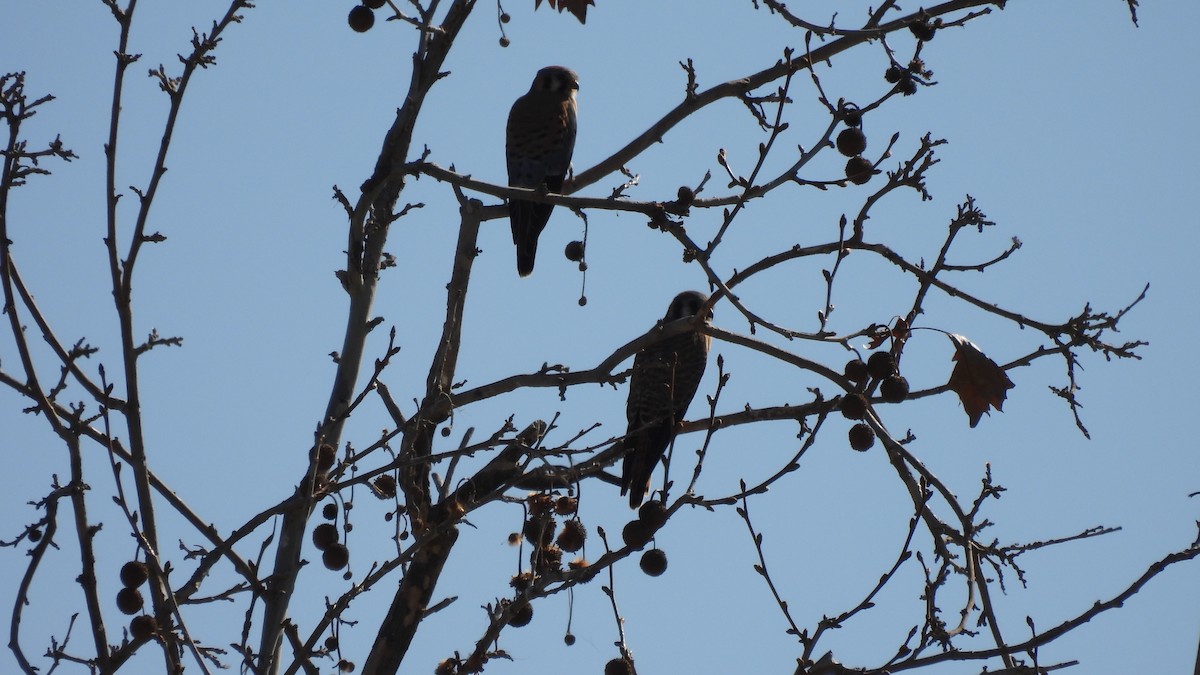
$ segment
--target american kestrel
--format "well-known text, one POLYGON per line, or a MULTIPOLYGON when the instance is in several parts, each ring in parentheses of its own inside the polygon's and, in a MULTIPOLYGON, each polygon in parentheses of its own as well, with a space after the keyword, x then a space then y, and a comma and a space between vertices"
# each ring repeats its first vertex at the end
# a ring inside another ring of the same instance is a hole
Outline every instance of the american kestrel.
MULTIPOLYGON (((517 99, 510 111, 507 124, 506 156, 510 187, 537 189, 544 185, 549 192, 559 193, 570 166, 576 137, 578 76, 574 71, 560 66, 550 66, 540 70, 535 77, 529 92, 517 99)), ((525 277, 533 272, 538 238, 548 221, 553 205, 512 199, 509 206, 512 232, 517 254, 517 266, 520 276, 525 277)))
MULTIPOLYGON (((710 341, 710 337, 695 330, 691 330, 656 343, 639 352, 634 358, 627 404, 628 429, 624 441, 624 460, 622 470, 621 495, 629 494, 631 508, 637 508, 642 502, 654 470, 674 438, 698 387, 705 370, 710 341)), ((662 320, 663 324, 697 315, 708 299, 704 293, 686 290, 674 298, 662 320)), ((703 318, 706 325, 712 318, 711 309, 703 318)))

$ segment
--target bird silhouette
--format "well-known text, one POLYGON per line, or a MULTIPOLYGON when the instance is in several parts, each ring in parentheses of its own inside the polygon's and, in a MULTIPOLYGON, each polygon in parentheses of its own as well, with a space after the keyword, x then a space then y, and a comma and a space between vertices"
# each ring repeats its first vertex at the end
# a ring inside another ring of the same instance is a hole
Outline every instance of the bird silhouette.
MULTIPOLYGON (((637 353, 634 360, 627 403, 628 428, 623 442, 624 450, 621 484, 621 495, 629 494, 631 508, 637 508, 642 502, 654 470, 678 432, 678 428, 696 392, 705 370, 711 338, 694 329, 652 344, 637 353)), ((696 316, 708 300, 706 294, 696 291, 686 291, 675 296, 662 320, 663 325, 677 320, 696 316)), ((705 324, 711 321, 712 315, 710 310, 704 317, 705 324)))
MULTIPOLYGON (((510 186, 559 192, 569 170, 576 137, 578 76, 572 70, 559 66, 550 66, 540 70, 535 77, 529 91, 517 99, 509 113, 506 137, 506 158, 510 186)), ((513 199, 509 203, 513 241, 516 246, 518 273, 523 277, 530 275, 534 268, 538 239, 549 219, 553 205, 513 199)))

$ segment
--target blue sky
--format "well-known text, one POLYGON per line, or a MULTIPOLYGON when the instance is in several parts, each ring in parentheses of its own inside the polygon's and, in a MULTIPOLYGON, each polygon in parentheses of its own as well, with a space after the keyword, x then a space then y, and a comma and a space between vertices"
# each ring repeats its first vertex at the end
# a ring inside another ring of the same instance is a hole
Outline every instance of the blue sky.
MULTIPOLYGON (((941 31, 922 53, 938 84, 868 115, 869 155, 900 132, 892 166, 927 132, 949 140, 929 178, 932 203, 903 193, 878 206, 867 235, 915 258, 932 259, 956 204, 970 193, 997 226, 956 248, 961 263, 987 259, 1018 236, 1024 247, 1006 264, 961 280, 963 288, 1044 321, 1063 321, 1086 303, 1114 312, 1151 287, 1114 339, 1147 340, 1141 361, 1111 362, 1085 353, 1081 378, 1087 441, 1049 385, 1064 385, 1061 363, 1047 359, 1014 372, 1006 408, 971 430, 952 395, 882 409, 889 429, 918 436, 910 449, 967 501, 988 465, 1007 493, 989 507, 993 535, 1006 542, 1065 536, 1095 525, 1122 526, 1120 533, 1022 556, 1029 583, 998 597, 1003 630, 1015 642, 1026 635, 1026 614, 1043 630, 1122 590, 1152 562, 1194 540, 1200 477, 1190 428, 1197 308, 1195 185, 1200 95, 1192 69, 1200 54, 1193 33, 1200 11, 1193 3, 1144 3, 1135 29, 1122 1, 1017 2, 962 29, 941 31)), ((135 281, 139 331, 185 336, 184 347, 153 352, 142 362, 152 465, 192 507, 225 532, 291 493, 334 372, 327 353, 340 348, 346 298, 332 272, 344 265, 345 217, 330 195, 334 183, 353 197, 370 169, 408 81, 412 33, 397 22, 355 35, 344 24, 349 1, 306 4, 263 3, 225 35, 215 68, 196 74, 150 225, 169 240, 144 252, 135 281)), ((491 5, 480 4, 446 65, 415 136, 434 161, 484 180, 503 182, 503 126, 508 108, 542 65, 568 64, 582 77, 576 171, 596 164, 679 102, 686 80, 677 62, 693 58, 702 88, 760 70, 803 36, 745 2, 700 11, 685 1, 644 4, 599 0, 587 23, 509 0, 506 50, 491 5)), ((101 3, 17 2, 0 11, 0 71, 26 70, 29 91, 57 95, 25 128, 33 144, 58 135, 81 157, 14 194, 9 225, 15 259, 63 341, 86 337, 110 372, 118 371, 117 336, 103 247, 103 154, 116 27, 101 3)), ((506 222, 484 224, 459 374, 472 386, 554 362, 586 369, 652 325, 678 290, 704 287, 699 268, 682 263, 674 241, 627 214, 590 213, 586 307, 578 307, 581 277, 559 251, 582 234, 582 222, 560 207, 543 237, 535 276, 518 280, 506 222)), ((617 567, 617 596, 640 672, 791 672, 798 649, 752 564, 757 562, 743 523, 730 510, 681 513, 656 539, 671 560, 666 576, 645 578, 632 558, 617 567)), ((775 579, 802 627, 858 602, 895 556, 910 508, 882 452, 854 453, 844 443, 845 420, 832 419, 798 471, 749 505, 775 579)), ((446 186, 422 178, 403 197, 427 205, 393 226, 388 249, 400 263, 382 279, 375 307, 403 348, 386 380, 407 410, 422 385, 440 320, 455 234, 456 206, 446 186)), ((1196 659, 1200 576, 1194 563, 1170 569, 1117 612, 1107 613, 1042 653, 1043 664, 1078 658, 1086 673, 1185 672, 1196 659)), ((437 595, 460 599, 423 625, 406 672, 426 672, 454 650, 469 650, 483 627, 480 605, 502 595, 519 561, 504 537, 520 526, 520 510, 509 505, 473 517, 437 595)), ((167 102, 144 72, 186 48, 192 24, 203 28, 222 8, 207 1, 139 5, 132 50, 144 54, 129 80, 118 185, 145 185, 167 102)), ((719 190, 718 147, 745 171, 764 136, 737 103, 726 102, 676 128, 628 168, 640 176, 636 199, 667 199, 711 170, 719 190)), ((574 593, 574 647, 562 645, 567 598, 543 600, 530 627, 506 632, 501 645, 516 661, 490 665, 488 673, 597 672, 616 652, 612 610, 596 582, 574 593)), ((825 192, 795 186, 749 206, 714 265, 725 276, 773 250, 831 240, 840 214, 855 212, 874 185, 825 192)), ((42 420, 18 413, 27 404, 6 390, 0 393, 0 512, 6 541, 35 516, 26 503, 46 494, 51 472, 66 475, 64 453, 42 420)), ((448 445, 469 425, 485 436, 512 413, 518 425, 560 414, 557 443, 596 421, 595 443, 623 430, 624 391, 595 386, 569 392, 531 391, 460 413, 448 445)), ((920 570, 910 563, 872 610, 821 643, 849 666, 886 659, 920 615, 920 570)), ((767 476, 796 451, 795 426, 781 423, 718 434, 699 490, 713 497, 767 476)), ((717 343, 732 377, 719 409, 806 402, 810 386, 835 391, 810 371, 784 370, 752 351, 717 343)), ((846 333, 907 309, 912 283, 864 256, 852 256, 837 291, 833 330, 846 333)), ((39 575, 22 627, 25 652, 38 655, 82 605, 74 591, 76 552, 66 543, 39 575)), ((824 292, 820 261, 791 266, 745 286, 746 297, 782 324, 812 331, 824 292)), ((944 296, 932 298, 924 325, 967 335, 1001 363, 1026 353, 1038 340, 944 296)), ((867 45, 817 70, 829 95, 865 102, 885 91, 883 50, 867 45)), ((113 482, 104 457, 93 447, 94 518, 104 520, 102 595, 116 593, 116 568, 135 551, 105 497, 113 482)), ((358 574, 388 549, 387 505, 358 495, 351 549, 358 574)), ((948 341, 930 330, 910 342, 904 368, 915 389, 942 384, 952 368, 948 341)), ((828 123, 807 78, 796 79, 784 147, 810 146, 828 123)), ((350 657, 360 663, 392 590, 389 581, 350 608, 361 627, 342 636, 350 657)), ((347 584, 318 564, 305 569, 293 614, 304 623, 347 584)), ((629 515, 614 487, 586 485, 582 518, 615 534, 629 515)), ((190 628, 220 645, 235 640, 240 615, 220 605, 197 608, 190 628)), ((390 423, 379 405, 369 405, 353 418, 346 440, 365 447, 390 423)), ((847 357, 839 346, 775 342, 838 370, 847 357)), ((807 179, 835 178, 843 161, 830 150, 805 169, 807 179)), ((688 232, 706 242, 721 220, 716 209, 688 219, 688 232)), ((843 2, 804 3, 807 17, 856 16, 843 2)), ((717 326, 746 334, 745 322, 726 304, 717 306, 717 326)), ((4 548, 0 578, 17 579, 27 559, 4 548)), ((12 372, 18 362, 9 336, 0 342, 0 367, 12 372)), ((201 542, 182 527, 163 544, 182 566, 174 541, 201 542)), ((584 192, 603 197, 621 180, 614 175, 584 192)), ((134 195, 126 190, 121 219, 129 232, 134 195)), ((0 586, 0 607, 11 607, 12 582, 0 586)), ((713 391, 716 369, 712 362, 702 391, 713 391)), ((783 150, 767 171, 795 160, 783 150)), ((903 55, 912 45, 905 35, 892 42, 903 55)), ((976 672, 957 664, 930 672, 976 672)))

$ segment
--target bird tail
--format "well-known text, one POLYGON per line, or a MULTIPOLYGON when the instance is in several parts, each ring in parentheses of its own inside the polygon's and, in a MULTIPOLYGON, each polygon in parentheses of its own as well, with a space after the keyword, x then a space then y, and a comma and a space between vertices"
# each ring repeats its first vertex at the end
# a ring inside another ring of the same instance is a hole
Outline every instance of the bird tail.
POLYGON ((522 277, 527 277, 533 272, 539 237, 548 221, 552 205, 516 200, 509 202, 513 239, 516 249, 518 274, 522 277))
POLYGON ((623 470, 621 496, 628 494, 630 509, 637 509, 641 504, 649 487, 649 476, 636 465, 641 464, 634 457, 626 458, 623 470))
POLYGON ((533 271, 535 263, 537 244, 537 237, 531 237, 517 244, 517 269, 520 276, 525 277, 529 276, 533 271))
POLYGON ((638 509, 643 501, 648 484, 642 488, 632 491, 629 495, 629 500, 630 508, 635 510, 638 509))
POLYGON ((651 480, 655 469, 664 455, 672 437, 669 427, 654 426, 627 435, 625 443, 625 456, 622 468, 621 495, 629 494, 630 508, 638 509, 650 488, 651 480))

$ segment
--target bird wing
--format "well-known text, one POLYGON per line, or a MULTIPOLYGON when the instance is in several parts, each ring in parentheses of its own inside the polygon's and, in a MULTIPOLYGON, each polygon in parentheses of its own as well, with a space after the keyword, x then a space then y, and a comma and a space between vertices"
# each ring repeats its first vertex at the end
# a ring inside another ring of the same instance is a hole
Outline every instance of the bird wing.
POLYGON ((569 168, 575 142, 577 122, 575 100, 553 92, 532 91, 517 99, 509 114, 507 129, 507 160, 510 186, 536 188, 544 183, 554 192, 558 191, 569 168))

